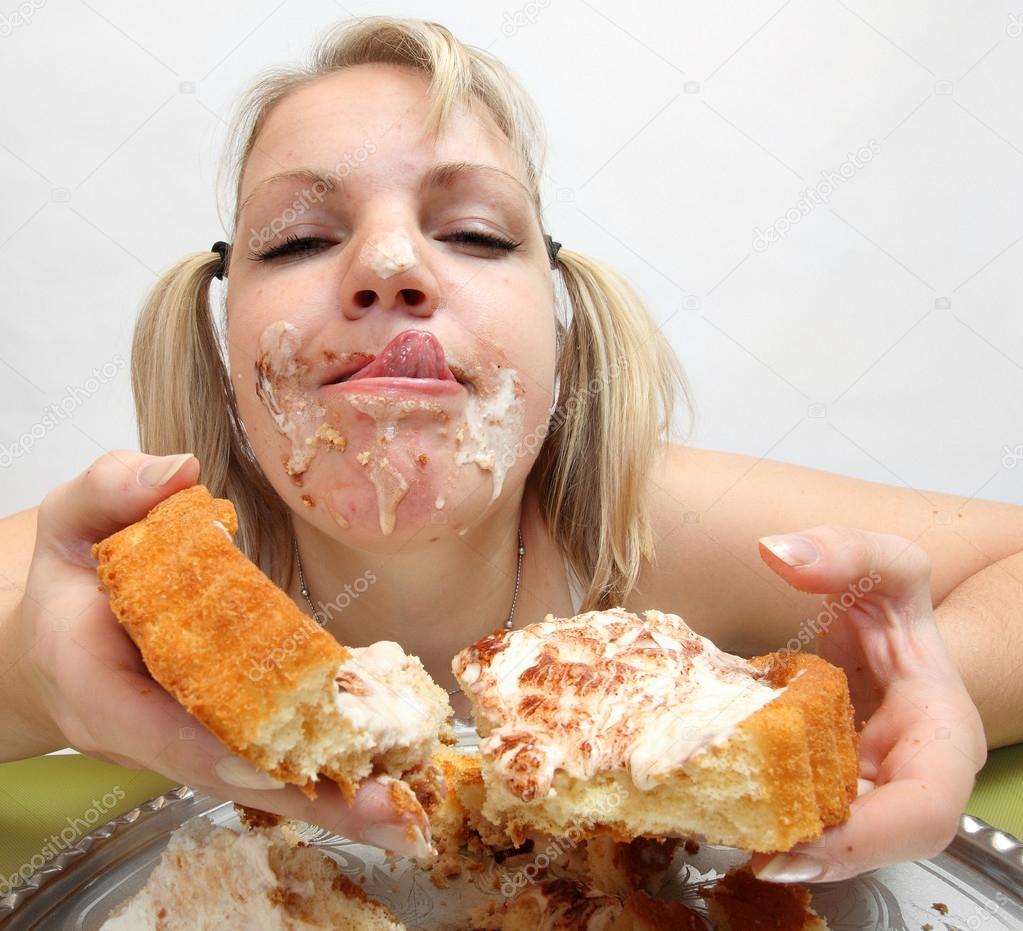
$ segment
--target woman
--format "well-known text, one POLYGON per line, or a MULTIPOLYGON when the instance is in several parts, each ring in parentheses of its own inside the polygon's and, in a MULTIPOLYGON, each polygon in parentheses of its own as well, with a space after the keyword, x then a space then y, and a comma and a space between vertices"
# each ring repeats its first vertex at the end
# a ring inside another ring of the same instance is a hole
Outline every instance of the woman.
POLYGON ((503 66, 432 24, 372 17, 325 37, 311 69, 276 73, 255 86, 242 104, 233 139, 235 212, 231 246, 190 255, 164 275, 143 310, 136 333, 133 373, 143 453, 113 452, 46 497, 39 510, 10 517, 4 527, 5 566, 17 585, 5 595, 5 759, 33 755, 67 745, 126 765, 153 769, 213 794, 310 820, 370 843, 400 849, 401 830, 380 786, 367 781, 351 809, 327 792, 314 804, 235 759, 151 681, 97 588, 88 546, 199 479, 239 508, 241 545, 295 600, 347 645, 395 639, 449 689, 451 655, 495 627, 618 604, 676 612, 727 650, 752 653, 811 645, 847 671, 862 720, 862 789, 849 822, 817 844, 755 864, 766 879, 836 880, 888 862, 934 854, 951 839, 988 743, 995 746, 1021 739, 1018 685, 1007 685, 1020 656, 1019 603, 1011 573, 1023 567, 1020 508, 880 486, 780 464, 677 447, 665 440, 680 372, 669 349, 630 287, 604 269, 546 236, 539 207, 540 131, 531 103, 503 66), (209 307, 210 285, 222 275, 228 283, 224 328, 209 307))

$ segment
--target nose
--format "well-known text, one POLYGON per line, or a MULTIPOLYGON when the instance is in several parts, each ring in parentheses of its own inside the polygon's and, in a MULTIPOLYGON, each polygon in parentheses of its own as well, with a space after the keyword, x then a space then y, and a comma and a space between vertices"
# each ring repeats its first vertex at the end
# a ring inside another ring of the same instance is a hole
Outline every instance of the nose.
POLYGON ((345 318, 352 320, 360 319, 373 309, 403 311, 415 317, 430 317, 439 306, 439 286, 428 265, 424 263, 412 236, 403 229, 397 228, 375 233, 364 240, 342 283, 342 308, 345 318))

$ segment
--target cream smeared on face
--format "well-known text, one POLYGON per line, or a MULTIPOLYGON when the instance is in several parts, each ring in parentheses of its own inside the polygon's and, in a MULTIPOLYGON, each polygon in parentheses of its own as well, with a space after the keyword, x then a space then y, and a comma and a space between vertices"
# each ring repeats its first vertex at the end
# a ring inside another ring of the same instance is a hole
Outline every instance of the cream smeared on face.
MULTIPOLYGON (((524 421, 523 384, 516 370, 492 361, 454 362, 459 381, 447 367, 443 348, 432 332, 410 329, 397 334, 376 356, 368 352, 338 353, 331 349, 322 352, 336 371, 348 372, 337 382, 308 363, 309 350, 299 329, 283 320, 270 324, 261 334, 256 365, 256 392, 279 434, 289 441, 290 449, 281 461, 294 484, 301 484, 320 451, 344 454, 351 441, 357 444, 350 468, 371 486, 380 534, 387 537, 396 530, 401 504, 420 488, 427 503, 421 510, 443 510, 457 493, 465 468, 490 474, 490 505, 500 496, 508 470, 515 464, 524 421)), ((351 528, 353 483, 344 473, 344 459, 338 459, 338 469, 319 475, 326 511, 341 530, 351 528)))
POLYGON ((385 280, 396 274, 409 270, 416 265, 417 259, 413 245, 407 234, 402 229, 394 229, 366 241, 360 250, 359 259, 362 264, 371 270, 380 278, 385 280))
MULTIPOLYGON (((346 399, 353 409, 371 418, 376 426, 377 451, 365 450, 358 454, 357 461, 366 468, 366 473, 375 490, 379 525, 382 534, 389 535, 394 531, 397 519, 397 507, 409 492, 410 480, 392 463, 392 457, 410 458, 408 454, 402 457, 396 444, 393 452, 388 449, 398 434, 398 422, 414 413, 424 413, 442 424, 448 421, 448 414, 440 404, 429 399, 412 397, 398 398, 369 394, 348 394, 346 399)), ((411 481, 418 481, 418 477, 411 473, 411 481)))
POLYGON ((256 393, 272 418, 277 430, 291 442, 291 454, 284 460, 285 470, 294 479, 299 478, 306 470, 316 451, 317 441, 316 432, 323 425, 324 409, 308 391, 303 384, 308 368, 300 357, 301 336, 298 328, 285 321, 278 321, 269 325, 261 334, 255 370, 256 393))
POLYGON ((492 391, 471 394, 466 408, 465 427, 455 434, 456 449, 455 460, 459 466, 472 463, 491 474, 492 484, 491 503, 500 495, 506 473, 516 459, 516 447, 521 437, 524 414, 522 383, 513 369, 503 368, 496 371, 492 391))

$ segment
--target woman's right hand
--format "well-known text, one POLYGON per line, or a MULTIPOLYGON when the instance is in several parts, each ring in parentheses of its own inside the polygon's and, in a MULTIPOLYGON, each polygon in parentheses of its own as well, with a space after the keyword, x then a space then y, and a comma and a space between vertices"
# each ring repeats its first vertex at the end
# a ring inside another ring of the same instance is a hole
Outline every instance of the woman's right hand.
POLYGON ((350 838, 413 856, 417 852, 407 839, 409 820, 428 838, 426 815, 396 811, 388 785, 366 779, 350 806, 330 780, 317 783, 318 798, 312 802, 295 786, 283 785, 234 755, 149 676, 139 651, 113 615, 106 595, 100 590, 91 545, 145 516, 158 502, 198 481, 199 463, 192 455, 156 457, 127 450, 104 455, 83 473, 51 492, 40 505, 36 543, 21 609, 7 638, 18 658, 18 680, 24 691, 19 702, 34 726, 47 732, 51 745, 68 746, 129 768, 152 770, 211 795, 316 824, 350 838))

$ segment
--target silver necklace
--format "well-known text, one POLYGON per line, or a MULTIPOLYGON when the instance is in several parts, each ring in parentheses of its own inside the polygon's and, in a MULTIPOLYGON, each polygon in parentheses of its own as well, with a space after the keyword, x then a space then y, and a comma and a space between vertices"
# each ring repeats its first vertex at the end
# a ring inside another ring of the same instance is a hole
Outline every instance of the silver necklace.
MULTIPOLYGON (((520 588, 525 549, 522 533, 520 526, 517 533, 518 542, 516 575, 513 596, 509 613, 503 624, 504 630, 511 630, 514 626, 514 619, 520 588)), ((315 619, 318 613, 311 596, 306 579, 298 545, 297 536, 293 536, 293 546, 300 583, 300 591, 315 619)), ((449 695, 455 695, 460 689, 447 690, 449 695)))

